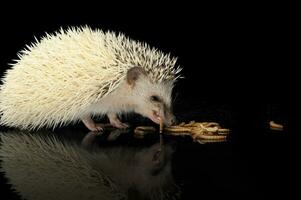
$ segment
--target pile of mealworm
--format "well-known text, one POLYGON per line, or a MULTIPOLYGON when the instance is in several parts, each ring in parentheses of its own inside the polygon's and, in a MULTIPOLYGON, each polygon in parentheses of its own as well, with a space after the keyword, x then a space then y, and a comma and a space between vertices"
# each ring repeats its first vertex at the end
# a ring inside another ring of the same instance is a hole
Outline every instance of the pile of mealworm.
MULTIPOLYGON (((164 134, 172 135, 177 136, 189 136, 196 142, 202 143, 215 142, 221 142, 226 140, 228 135, 230 131, 229 129, 222 128, 218 123, 214 122, 200 122, 190 121, 189 123, 185 123, 183 122, 177 125, 167 127, 163 127, 163 123, 160 124, 160 133, 164 132, 164 134)), ((138 126, 140 127, 136 127, 135 131, 134 131, 136 136, 140 137, 148 133, 152 133, 156 132, 156 128, 149 126, 138 126)))

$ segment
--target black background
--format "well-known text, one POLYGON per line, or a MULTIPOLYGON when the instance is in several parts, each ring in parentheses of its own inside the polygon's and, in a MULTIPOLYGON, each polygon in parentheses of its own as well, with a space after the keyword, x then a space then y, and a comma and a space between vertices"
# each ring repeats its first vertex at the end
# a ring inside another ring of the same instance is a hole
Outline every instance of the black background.
POLYGON ((276 113, 275 120, 284 123, 290 123, 295 128, 293 116, 298 113, 299 107, 298 93, 299 89, 297 68, 294 62, 297 30, 295 23, 296 13, 289 7, 279 4, 224 4, 216 3, 208 4, 188 3, 184 5, 177 3, 166 5, 162 3, 154 2, 147 4, 132 4, 122 5, 116 2, 111 5, 91 4, 76 4, 76 8, 70 6, 47 4, 29 8, 9 6, 3 8, 6 12, 1 13, 2 24, 0 42, 1 58, 0 62, 1 76, 12 60, 17 58, 16 53, 32 42, 35 37, 39 38, 47 32, 52 33, 56 31, 61 27, 88 25, 95 28, 123 33, 133 39, 146 42, 162 51, 178 57, 178 65, 182 66, 184 79, 180 80, 175 89, 178 105, 187 105, 188 100, 204 107, 225 105, 240 116, 236 117, 242 121, 267 119, 271 114, 271 110, 276 113))
POLYGON ((207 5, 192 4, 188 6, 180 5, 176 8, 154 3, 153 7, 147 4, 141 8, 134 7, 130 10, 125 10, 128 8, 114 10, 113 6, 107 6, 95 5, 94 9, 82 7, 82 9, 63 9, 59 6, 54 8, 43 5, 43 9, 20 9, 16 10, 12 7, 2 16, 1 45, 1 71, 5 70, 9 62, 16 57, 16 53, 26 45, 33 41, 34 37, 40 38, 46 31, 51 33, 62 27, 85 25, 106 30, 121 32, 136 40, 144 41, 155 47, 178 57, 178 64, 184 68, 183 74, 186 78, 180 83, 181 93, 193 98, 197 96, 205 100, 211 100, 230 103, 236 101, 275 103, 283 101, 282 97, 289 94, 289 90, 294 84, 294 66, 291 62, 293 42, 294 42, 295 27, 293 23, 294 13, 288 13, 286 8, 273 5, 223 5, 219 4, 207 5))
POLYGON ((234 130, 233 138, 235 150, 245 153, 250 161, 250 166, 258 169, 253 173, 262 178, 261 188, 266 188, 267 194, 272 194, 275 190, 285 195, 290 191, 291 183, 295 178, 295 159, 288 159, 295 154, 295 147, 289 144, 294 140, 288 136, 292 133, 287 131, 286 136, 268 135, 263 135, 269 119, 274 118, 291 127, 297 128, 295 116, 299 109, 297 96, 299 92, 297 66, 293 61, 294 56, 296 27, 294 23, 295 13, 281 5, 243 5, 231 4, 223 5, 219 4, 207 5, 201 4, 179 5, 175 9, 172 4, 167 6, 154 2, 130 9, 121 6, 118 10, 115 5, 97 5, 87 8, 83 6, 79 9, 54 7, 46 4, 42 5, 43 9, 22 9, 16 10, 8 7, 8 12, 1 17, 2 24, 0 42, 1 58, 0 62, 1 76, 7 67, 7 63, 16 58, 16 53, 33 40, 35 35, 38 38, 46 32, 53 32, 62 27, 85 25, 106 30, 121 32, 133 39, 146 42, 155 47, 178 57, 178 64, 183 67, 183 74, 185 78, 179 81, 175 89, 177 96, 175 112, 181 113, 180 120, 195 119, 206 120, 211 119, 219 121, 234 130), (260 171, 260 165, 266 170, 260 171), (271 110, 276 110, 274 116, 271 110))

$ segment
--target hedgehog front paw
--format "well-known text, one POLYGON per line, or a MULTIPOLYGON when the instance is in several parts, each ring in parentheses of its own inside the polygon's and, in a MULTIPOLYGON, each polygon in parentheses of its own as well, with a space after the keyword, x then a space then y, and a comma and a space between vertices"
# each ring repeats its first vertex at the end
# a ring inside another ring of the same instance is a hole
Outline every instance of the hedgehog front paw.
POLYGON ((103 124, 95 123, 95 129, 94 127, 95 131, 103 131, 104 125, 103 124))
POLYGON ((122 123, 118 118, 116 114, 114 114, 110 113, 109 115, 108 113, 108 117, 111 125, 114 127, 121 129, 125 129, 129 127, 130 126, 125 123, 122 123))
POLYGON ((119 121, 110 122, 112 126, 113 126, 120 129, 125 129, 129 127, 129 125, 125 123, 123 123, 118 120, 119 121))
POLYGON ((85 117, 87 118, 82 119, 82 121, 87 128, 91 131, 100 132, 98 131, 103 131, 103 129, 104 125, 99 123, 95 123, 90 117, 85 117))
POLYGON ((117 127, 115 128, 125 129, 129 127, 130 126, 126 124, 121 122, 118 118, 116 114, 112 113, 108 113, 108 117, 112 126, 117 127))
POLYGON ((98 124, 94 123, 95 124, 90 124, 88 127, 86 124, 86 126, 90 131, 99 132, 103 131, 103 125, 102 124, 98 124))

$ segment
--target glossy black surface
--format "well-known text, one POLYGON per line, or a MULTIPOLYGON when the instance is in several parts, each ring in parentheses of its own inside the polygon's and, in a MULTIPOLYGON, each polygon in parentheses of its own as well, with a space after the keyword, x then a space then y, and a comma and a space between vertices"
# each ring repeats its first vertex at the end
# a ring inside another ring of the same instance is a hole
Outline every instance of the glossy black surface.
MULTIPOLYGON (((1 145, 1 155, 14 155, 2 159, 2 165, 1 182, 2 194, 9 199, 18 199, 12 188, 19 189, 19 196, 38 193, 44 195, 43 200, 55 194, 56 199, 82 199, 86 197, 100 199, 101 194, 108 195, 100 192, 104 188, 107 193, 112 186, 112 193, 117 194, 130 199, 147 199, 151 196, 155 199, 170 199, 174 198, 183 199, 192 199, 196 196, 204 198, 244 198, 268 197, 276 195, 289 195, 293 186, 290 182, 295 170, 294 161, 291 156, 295 154, 293 146, 288 146, 292 136, 286 131, 282 132, 272 131, 251 122, 240 125, 242 115, 235 116, 228 106, 208 105, 202 107, 200 103, 196 105, 191 102, 189 111, 183 107, 186 113, 180 108, 176 109, 179 121, 188 121, 193 119, 199 121, 216 121, 232 130, 227 142, 201 144, 193 142, 189 137, 164 136, 162 151, 158 154, 159 144, 159 138, 158 134, 148 135, 143 138, 135 138, 131 129, 124 131, 119 130, 109 131, 97 136, 89 132, 80 124, 50 131, 40 131, 36 133, 29 133, 4 129, 0 134, 5 140, 1 145), (108 181, 99 182, 93 175, 95 171, 103 177, 107 177, 108 181), (45 150, 43 144, 57 144, 45 150), (57 147, 63 144, 67 150, 63 151, 57 147), (23 163, 19 165, 8 164, 7 163, 23 163), (33 150, 36 156, 30 156, 33 150), (92 190, 96 188, 101 188, 96 192, 92 190), (75 164, 70 164, 75 157, 75 164), (214 113, 206 111, 214 109, 214 113), (9 186, 6 180, 11 180, 9 186), (25 144, 30 145, 26 150, 25 144), (15 166, 9 170, 8 166, 15 166), (33 179, 37 183, 30 183, 33 179), (78 193, 83 195, 72 196, 78 193), (109 185, 110 180, 114 185, 109 185), (50 161, 55 159, 57 163, 50 161), (77 164, 77 158, 81 161, 77 164), (11 149, 6 147, 11 145, 11 149), (38 166, 43 166, 40 170, 38 166), (18 177, 18 173, 23 175, 18 177)), ((125 120, 131 121, 133 127, 138 124, 153 125, 150 121, 134 115, 125 120)))

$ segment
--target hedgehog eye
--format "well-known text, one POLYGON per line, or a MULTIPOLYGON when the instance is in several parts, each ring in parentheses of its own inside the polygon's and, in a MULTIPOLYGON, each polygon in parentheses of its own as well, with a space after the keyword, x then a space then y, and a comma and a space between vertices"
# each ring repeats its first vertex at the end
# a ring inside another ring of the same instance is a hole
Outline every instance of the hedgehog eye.
POLYGON ((150 98, 151 101, 156 102, 160 102, 160 98, 158 96, 154 95, 153 94, 150 98))

